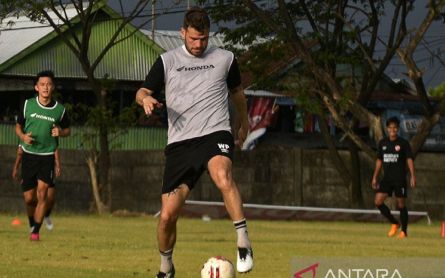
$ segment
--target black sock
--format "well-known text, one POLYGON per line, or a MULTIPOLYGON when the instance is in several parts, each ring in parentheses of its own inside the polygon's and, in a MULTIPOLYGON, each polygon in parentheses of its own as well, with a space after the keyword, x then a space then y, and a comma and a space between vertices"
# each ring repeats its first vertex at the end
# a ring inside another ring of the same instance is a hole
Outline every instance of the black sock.
POLYGON ((402 207, 404 208, 399 209, 400 213, 401 226, 401 230, 405 232, 407 235, 408 218, 408 209, 406 207, 402 207))
POLYGON ((49 208, 46 213, 45 216, 45 217, 49 217, 52 211, 52 208, 49 208))
POLYGON ((34 217, 32 216, 28 216, 29 224, 30 227, 33 227, 35 224, 34 217))
POLYGON ((386 217, 392 224, 399 224, 399 223, 394 217, 389 209, 385 204, 382 204, 376 207, 380 210, 380 211, 382 215, 386 217))
POLYGON ((41 223, 39 223, 35 222, 33 231, 32 232, 32 233, 37 234, 39 233, 41 225, 43 224, 41 223))

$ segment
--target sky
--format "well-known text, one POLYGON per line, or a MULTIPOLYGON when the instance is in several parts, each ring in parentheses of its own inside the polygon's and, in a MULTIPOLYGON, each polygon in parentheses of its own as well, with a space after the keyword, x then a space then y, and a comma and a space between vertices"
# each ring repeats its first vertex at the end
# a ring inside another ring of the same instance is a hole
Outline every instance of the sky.
MULTIPOLYGON (((424 81, 427 87, 433 87, 445 82, 445 23, 441 20, 433 22, 424 39, 419 45, 416 51, 414 58, 418 63, 418 65, 424 73, 424 81)), ((157 16, 155 25, 157 30, 179 30, 182 23, 184 12, 190 4, 190 6, 196 5, 193 0, 157 0, 155 7, 155 12, 161 14, 157 16)), ((427 12, 425 5, 426 1, 414 1, 415 8, 408 18, 407 24, 408 30, 412 30, 418 26, 425 16, 427 12)), ((406 68, 400 59, 396 58, 392 61, 386 72, 390 77, 400 79, 409 79, 406 72, 406 68)), ((382 28, 383 32, 388 31, 391 20, 392 10, 388 9, 387 14, 380 23, 380 28, 382 28)), ((216 24, 212 24, 212 32, 217 30, 216 24)), ((110 5, 116 7, 113 3, 118 0, 110 0, 110 5)), ((146 29, 151 29, 151 24, 147 24, 146 29)), ((151 8, 145 14, 151 14, 151 8)), ((126 0, 127 3, 135 0, 126 0)))
MULTIPOLYGON (((186 11, 188 6, 194 6, 195 2, 192 0, 155 0, 155 13, 157 14, 156 18, 155 23, 156 28, 162 30, 179 30, 181 25, 185 10, 186 11)), ((148 17, 142 17, 138 22, 142 22, 146 21, 151 18, 151 5, 149 5, 146 11, 142 13, 148 17)), ((120 11, 119 0, 109 0, 109 5, 118 11, 120 11)), ((121 0, 130 10, 132 6, 136 1, 134 0, 121 0)), ((144 29, 151 29, 151 25, 149 22, 144 29)))
MULTIPOLYGON (((433 22, 425 35, 424 40, 420 43, 415 52, 414 59, 417 63, 419 68, 424 72, 424 82, 427 87, 433 87, 445 82, 445 23, 443 19, 433 22)), ((407 18, 407 27, 408 31, 418 27, 427 14, 427 9, 425 5, 427 1, 418 1, 420 0, 414 2, 415 8, 407 18)), ((408 79, 406 71, 406 67, 400 59, 396 58, 392 62, 386 73, 393 78, 403 78, 408 79)), ((381 24, 381 27, 390 26, 391 17, 387 16, 381 24)), ((387 14, 393 14, 390 9, 387 14)))
MULTIPOLYGON (((417 48, 414 58, 417 62, 419 67, 424 73, 424 82, 427 88, 437 86, 445 81, 445 23, 441 20, 433 23, 426 34, 424 39, 417 48)), ((179 31, 187 7, 196 5, 194 0, 157 0, 155 6, 155 12, 157 15, 154 27, 158 30, 175 30, 179 31)), ((425 6, 426 1, 419 1, 414 1, 415 9, 411 12, 407 23, 408 30, 412 30, 418 26, 427 13, 427 9, 425 6)), ((406 66, 396 57, 392 61, 386 72, 391 78, 404 79, 409 79, 406 73, 406 66)), ((387 15, 379 24, 383 32, 388 31, 391 19, 392 11, 388 8, 387 15)), ((151 4, 143 13, 144 17, 139 18, 138 24, 151 19, 151 4)), ((120 9, 119 0, 109 0, 109 5, 119 12, 120 9)), ((128 11, 137 0, 120 0, 125 6, 128 11)), ((149 22, 142 28, 151 30, 151 23, 149 22)), ((212 31, 217 31, 217 25, 212 23, 212 31)), ((274 2, 276 0, 263 0, 274 2)))

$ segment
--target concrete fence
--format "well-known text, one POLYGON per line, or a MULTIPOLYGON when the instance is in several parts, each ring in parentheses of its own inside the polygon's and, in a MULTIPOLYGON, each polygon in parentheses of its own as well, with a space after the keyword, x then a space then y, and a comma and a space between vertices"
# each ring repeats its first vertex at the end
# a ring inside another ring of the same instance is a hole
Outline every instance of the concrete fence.
MULTIPOLYGON (((248 152, 236 152, 233 173, 245 203, 279 205, 348 208, 349 204, 348 189, 335 169, 326 150, 305 150, 297 148, 277 148, 273 149, 259 149, 248 152)), ((117 151, 112 153, 111 181, 112 185, 112 210, 125 210, 137 212, 154 213, 160 209, 160 194, 164 162, 164 151, 117 151)), ((445 219, 445 154, 423 153, 418 155, 415 162, 417 170, 418 188, 409 191, 408 206, 410 210, 428 211, 434 218, 445 219)), ((62 168, 62 176, 57 179, 57 194, 56 211, 88 212, 92 205, 89 173, 83 151, 61 150, 62 168)), ((0 146, 0 211, 15 212, 13 211, 25 212, 20 187, 10 176, 15 157, 16 147, 0 146)), ((221 195, 205 172, 191 194, 190 199, 208 201, 221 201, 221 195)), ((369 187, 374 163, 361 157, 361 168, 362 190, 366 208, 373 208, 374 191, 369 187)), ((341 154, 347 160, 347 152, 341 154)))

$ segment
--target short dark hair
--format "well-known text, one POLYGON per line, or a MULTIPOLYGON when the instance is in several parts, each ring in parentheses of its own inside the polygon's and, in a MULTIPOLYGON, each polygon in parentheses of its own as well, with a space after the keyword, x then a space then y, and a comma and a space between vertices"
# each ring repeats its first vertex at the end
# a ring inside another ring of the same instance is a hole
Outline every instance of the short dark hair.
POLYGON ((388 118, 386 122, 386 127, 387 127, 392 123, 396 124, 398 128, 400 124, 400 123, 399 119, 397 117, 393 116, 393 117, 388 118))
POLYGON ((197 30, 197 31, 202 32, 210 29, 210 20, 208 15, 206 11, 203 9, 199 7, 191 7, 186 13, 184 17, 183 26, 184 29, 191 27, 197 30))
POLYGON ((49 77, 54 84, 54 80, 55 76, 53 72, 49 70, 45 70, 43 71, 42 71, 38 73, 37 73, 34 83, 36 85, 41 77, 49 77))

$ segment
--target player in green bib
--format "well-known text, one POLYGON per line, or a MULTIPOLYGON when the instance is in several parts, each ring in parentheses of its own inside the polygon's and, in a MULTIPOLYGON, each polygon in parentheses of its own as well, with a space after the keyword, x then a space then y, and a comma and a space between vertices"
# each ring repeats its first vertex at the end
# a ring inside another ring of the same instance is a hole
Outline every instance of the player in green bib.
POLYGON ((39 232, 47 207, 47 202, 48 188, 54 185, 53 179, 54 175, 54 154, 58 145, 58 137, 64 137, 70 135, 69 121, 63 105, 51 98, 55 88, 54 81, 54 74, 50 71, 44 71, 37 74, 36 80, 34 88, 37 92, 37 96, 26 100, 22 110, 18 117, 16 125, 16 134, 20 139, 20 145, 23 149, 22 168, 22 179, 21 183, 27 210, 28 216, 32 225, 30 240, 35 241, 39 241, 39 232))

